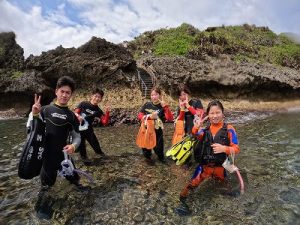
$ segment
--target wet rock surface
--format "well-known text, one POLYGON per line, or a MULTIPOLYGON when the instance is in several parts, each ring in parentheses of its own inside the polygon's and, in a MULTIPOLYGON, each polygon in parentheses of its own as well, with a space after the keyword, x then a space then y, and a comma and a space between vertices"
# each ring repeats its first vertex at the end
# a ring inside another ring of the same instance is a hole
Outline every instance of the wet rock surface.
MULTIPOLYGON (((62 76, 67 75, 73 77, 76 83, 77 89, 88 92, 95 87, 106 88, 114 88, 120 84, 124 87, 132 87, 136 74, 136 66, 132 56, 124 47, 108 42, 104 39, 93 37, 90 41, 78 48, 64 48, 60 46, 53 50, 47 52, 43 52, 40 56, 29 56, 26 60, 22 59, 25 67, 16 67, 11 69, 7 66, 0 71, 0 94, 2 101, 9 102, 9 98, 13 98, 17 94, 27 96, 27 102, 29 102, 29 95, 31 99, 34 93, 38 93, 42 95, 42 104, 48 104, 55 97, 54 92, 57 79, 62 76)), ((20 100, 21 103, 27 106, 23 100, 20 100)), ((13 103, 7 105, 13 107, 13 103)), ((16 97, 15 101, 19 102, 16 97)))
POLYGON ((281 99, 300 96, 300 89, 299 70, 283 67, 276 67, 270 64, 244 63, 237 63, 231 60, 229 56, 223 55, 222 57, 216 58, 207 57, 203 60, 196 60, 183 57, 149 57, 138 60, 136 64, 157 78, 159 84, 171 95, 176 96, 176 88, 179 83, 186 83, 189 87, 194 95, 198 95, 224 99, 224 98, 231 99, 239 98, 252 99, 281 99))

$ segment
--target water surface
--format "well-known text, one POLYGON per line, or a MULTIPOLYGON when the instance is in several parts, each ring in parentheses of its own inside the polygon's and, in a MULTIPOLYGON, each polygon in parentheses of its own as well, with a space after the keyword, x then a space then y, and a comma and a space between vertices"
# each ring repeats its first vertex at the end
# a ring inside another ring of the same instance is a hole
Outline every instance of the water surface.
MULTIPOLYGON (((138 129, 137 125, 101 128, 95 129, 104 151, 109 157, 94 159, 94 165, 88 167, 83 165, 75 153, 74 158, 78 167, 92 175, 96 183, 89 191, 80 192, 62 178, 58 178, 54 187, 48 192, 40 194, 40 185, 38 177, 28 182, 17 177, 17 165, 25 137, 25 120, 0 120, 0 224, 300 224, 300 131, 300 113, 295 109, 293 112, 271 115, 267 113, 233 113, 228 119, 235 127, 239 136, 241 151, 236 160, 246 183, 246 193, 236 198, 223 193, 224 187, 212 180, 206 182, 193 192, 188 200, 192 212, 190 216, 181 217, 174 213, 174 209, 179 203, 178 196, 180 191, 190 177, 194 168, 177 167, 171 162, 166 165, 156 162, 155 166, 150 166, 146 164, 139 150, 135 145, 135 139, 138 129)), ((173 126, 172 124, 165 124, 165 147, 169 147, 173 126)), ((229 176, 234 187, 238 187, 234 176, 229 176)), ((94 157, 93 151, 89 148, 89 156, 94 157)), ((86 180, 82 178, 83 184, 88 185, 86 180)))

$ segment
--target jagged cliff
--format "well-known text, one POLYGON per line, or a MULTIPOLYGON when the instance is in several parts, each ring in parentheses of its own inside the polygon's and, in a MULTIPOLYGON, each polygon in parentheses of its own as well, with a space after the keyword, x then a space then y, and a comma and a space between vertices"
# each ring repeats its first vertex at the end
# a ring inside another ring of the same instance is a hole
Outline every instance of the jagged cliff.
MULTIPOLYGON (((209 28, 202 32, 188 24, 184 24, 177 28, 163 29, 151 32, 146 32, 133 41, 117 45, 100 38, 94 37, 85 44, 77 48, 64 48, 60 46, 55 49, 43 53, 39 56, 29 56, 25 61, 23 55, 23 49, 17 44, 13 33, 0 33, 0 109, 5 109, 21 107, 29 109, 33 93, 40 93, 44 104, 48 103, 53 99, 56 80, 63 75, 68 75, 74 78, 77 84, 78 91, 72 104, 84 97, 88 97, 89 90, 96 85, 104 88, 107 94, 105 99, 114 109, 118 115, 122 114, 119 108, 128 109, 136 108, 144 102, 137 78, 137 68, 140 67, 149 73, 160 87, 175 100, 175 89, 178 83, 187 83, 194 95, 204 98, 266 100, 299 99, 300 95, 300 45, 289 40, 284 36, 275 34, 266 27, 259 28, 247 25, 232 27, 209 28)), ((115 121, 130 122, 131 117, 124 120, 115 115, 115 121)), ((124 115, 128 113, 125 109, 124 115)))

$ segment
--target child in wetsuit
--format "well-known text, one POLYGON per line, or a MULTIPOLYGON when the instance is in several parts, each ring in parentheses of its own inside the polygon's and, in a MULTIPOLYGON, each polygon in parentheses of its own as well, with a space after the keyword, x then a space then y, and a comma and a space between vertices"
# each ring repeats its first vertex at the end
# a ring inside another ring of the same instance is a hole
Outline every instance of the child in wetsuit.
POLYGON ((207 108, 207 116, 203 119, 199 119, 194 122, 194 126, 191 132, 196 135, 199 139, 199 148, 194 149, 194 155, 195 159, 199 164, 194 173, 190 182, 183 189, 180 194, 180 201, 187 207, 185 202, 190 190, 195 189, 201 182, 210 177, 223 181, 226 175, 225 170, 222 166, 228 155, 233 154, 237 154, 240 150, 238 144, 238 140, 236 132, 232 125, 224 123, 224 109, 222 104, 219 100, 215 100, 210 102, 207 108), (202 127, 203 123, 206 119, 209 119, 210 124, 205 128, 202 127))
POLYGON ((104 93, 101 89, 97 88, 92 92, 91 101, 84 101, 79 104, 75 109, 75 113, 81 124, 84 118, 87 121, 88 125, 87 129, 80 131, 81 139, 81 143, 79 147, 79 151, 82 159, 86 165, 92 162, 88 159, 85 140, 89 142, 96 154, 104 156, 104 153, 101 148, 98 140, 94 132, 92 124, 96 119, 102 126, 106 126, 109 122, 109 110, 110 109, 106 108, 105 113, 100 109, 98 105, 102 100, 104 93))
POLYGON ((195 115, 200 116, 203 114, 203 107, 201 101, 197 99, 193 98, 194 99, 189 99, 190 95, 191 97, 191 92, 187 86, 181 84, 181 85, 178 86, 177 94, 179 98, 179 106, 177 114, 179 118, 177 119, 181 120, 185 120, 184 126, 184 130, 186 134, 190 134, 192 131, 193 126, 193 122, 195 115))
MULTIPOLYGON (((164 150, 163 127, 163 122, 168 121, 173 121, 173 115, 168 106, 161 98, 161 91, 159 88, 155 87, 151 89, 151 101, 145 103, 139 112, 138 117, 139 120, 141 120, 148 115, 148 119, 153 120, 154 120, 155 127, 156 141, 156 145, 153 149, 156 154, 161 162, 165 162, 164 154, 164 150)), ((153 163, 151 156, 152 154, 150 149, 143 148, 142 150, 144 156, 149 163, 153 163)))

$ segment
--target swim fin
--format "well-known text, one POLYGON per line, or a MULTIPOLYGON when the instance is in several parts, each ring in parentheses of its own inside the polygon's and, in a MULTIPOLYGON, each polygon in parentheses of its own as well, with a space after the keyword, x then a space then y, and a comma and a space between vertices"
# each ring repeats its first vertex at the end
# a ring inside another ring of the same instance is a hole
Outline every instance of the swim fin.
POLYGON ((184 140, 182 140, 179 142, 178 142, 172 146, 168 151, 167 149, 166 155, 167 157, 170 156, 174 157, 181 149, 182 147, 182 143, 186 141, 188 138, 189 140, 189 136, 187 136, 182 139, 184 140))
POLYGON ((184 163, 190 156, 192 152, 192 150, 195 140, 194 141, 191 137, 189 140, 185 141, 182 145, 182 147, 180 151, 176 156, 175 158, 176 164, 176 165, 180 165, 184 164, 184 163))
POLYGON ((176 165, 183 165, 190 156, 192 152, 193 146, 196 140, 193 136, 189 135, 188 135, 180 142, 171 147, 166 153, 166 156, 171 156, 171 157, 176 163, 176 165))
POLYGON ((25 179, 31 179, 34 177, 39 175, 42 167, 43 160, 44 154, 45 128, 45 124, 41 119, 34 117, 32 121, 30 123, 30 133, 28 134, 26 142, 23 148, 21 156, 18 167, 18 174, 20 178, 25 179))

